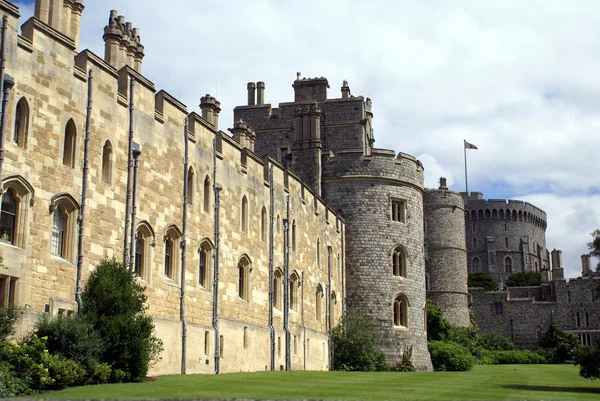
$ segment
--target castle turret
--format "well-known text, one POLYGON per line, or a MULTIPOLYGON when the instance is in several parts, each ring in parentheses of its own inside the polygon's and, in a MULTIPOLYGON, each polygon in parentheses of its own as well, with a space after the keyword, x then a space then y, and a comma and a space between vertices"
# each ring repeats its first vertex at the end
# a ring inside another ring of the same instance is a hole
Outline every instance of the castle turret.
POLYGON ((564 270, 562 266, 562 251, 554 249, 551 253, 552 263, 552 277, 553 281, 559 281, 564 279, 564 270))
POLYGON ((317 194, 321 195, 321 176, 322 170, 321 157, 322 153, 321 130, 321 108, 316 104, 311 106, 307 105, 300 109, 295 109, 294 120, 294 141, 292 145, 292 165, 294 170, 300 177, 304 181, 312 187, 317 194))
POLYGON ((34 15, 37 19, 53 28, 73 41, 77 50, 80 34, 80 22, 82 13, 84 8, 83 4, 83 0, 36 0, 35 4, 34 15))
POLYGON ((293 85, 295 93, 295 102, 315 101, 320 102, 327 99, 327 90, 329 87, 328 81, 325 77, 315 78, 306 78, 300 79, 298 76, 298 79, 294 81, 293 85))
POLYGON ((108 24, 104 29, 103 39, 105 42, 105 61, 117 69, 121 69, 124 65, 128 65, 136 71, 141 73, 142 61, 144 57, 144 47, 141 43, 141 36, 139 28, 133 28, 132 22, 126 22, 125 17, 118 15, 118 11, 111 10, 108 24))
POLYGON ((244 148, 246 148, 253 152, 254 152, 255 134, 252 129, 244 121, 240 120, 241 121, 236 122, 233 128, 228 129, 233 135, 234 139, 244 148))
POLYGON ((591 259, 589 254, 583 254, 585 255, 581 255, 582 267, 582 276, 584 277, 590 273, 592 272, 591 263, 591 259))
POLYGON ((202 111, 202 117, 208 122, 214 126, 217 131, 218 129, 218 117, 221 110, 220 106, 220 102, 209 94, 206 94, 201 100, 200 107, 202 111))
POLYGON ((438 190, 426 190, 424 194, 425 240, 425 260, 427 297, 443 309, 445 317, 452 323, 459 326, 470 326, 468 303, 467 282, 467 253, 465 235, 465 231, 456 228, 465 226, 465 215, 463 198, 459 193, 447 190, 446 179, 442 176, 438 190))

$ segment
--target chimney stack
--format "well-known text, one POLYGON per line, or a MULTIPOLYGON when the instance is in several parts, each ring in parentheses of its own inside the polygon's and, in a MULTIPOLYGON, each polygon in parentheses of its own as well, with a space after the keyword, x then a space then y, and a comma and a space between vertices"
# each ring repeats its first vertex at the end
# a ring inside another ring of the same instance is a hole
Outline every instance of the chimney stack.
POLYGON ((259 82, 257 82, 257 105, 263 105, 264 103, 265 87, 265 83, 261 81, 259 82))
POLYGON ((588 254, 583 254, 585 255, 581 255, 582 267, 582 276, 585 276, 592 272, 590 255, 588 254))
POLYGON ((448 189, 447 184, 447 179, 444 177, 440 177, 439 182, 440 184, 439 189, 442 190, 446 190, 448 189))
POLYGON ((252 82, 249 82, 247 85, 248 97, 248 106, 255 105, 256 93, 256 84, 252 82))
POLYGON ((350 95, 350 89, 348 85, 348 81, 344 79, 343 84, 341 89, 342 95, 342 99, 349 99, 350 95))
POLYGON ((234 139, 243 147, 241 148, 246 148, 253 152, 254 152, 255 134, 251 127, 241 119, 234 124, 234 127, 228 130, 233 134, 234 139))
POLYGON ((202 117, 216 128, 214 129, 218 131, 218 116, 221 110, 220 106, 220 102, 209 94, 206 94, 201 100, 200 107, 202 111, 202 117))
POLYGON ((552 256, 552 277, 553 281, 558 281, 564 279, 564 270, 562 266, 562 251, 554 249, 551 254, 552 256))

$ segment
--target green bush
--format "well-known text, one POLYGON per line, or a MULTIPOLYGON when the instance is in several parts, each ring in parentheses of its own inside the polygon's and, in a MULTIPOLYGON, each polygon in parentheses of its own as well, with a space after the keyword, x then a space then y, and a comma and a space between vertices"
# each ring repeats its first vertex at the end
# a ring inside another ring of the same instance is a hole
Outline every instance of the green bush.
POLYGON ((53 382, 46 366, 44 366, 44 359, 47 354, 44 340, 33 335, 28 341, 19 343, 6 341, 0 342, 0 361, 6 362, 11 368, 14 375, 21 380, 24 386, 28 389, 27 393, 36 392, 48 388, 53 382))
POLYGON ((541 272, 530 271, 532 272, 520 272, 512 274, 507 278, 506 285, 509 287, 537 286, 541 284, 541 272))
POLYGON ((89 278, 85 289, 82 294, 82 300, 85 319, 90 322, 103 340, 105 347, 100 361, 112 366, 111 381, 117 382, 124 381, 131 381, 138 382, 143 380, 152 364, 160 360, 160 352, 162 352, 162 341, 153 335, 154 327, 152 319, 144 313, 147 308, 145 305, 146 299, 143 286, 139 284, 134 274, 128 270, 125 266, 113 258, 101 261, 89 278))
POLYGON ((440 341, 428 341, 428 347, 432 362, 435 371, 465 371, 469 370, 474 366, 475 360, 467 348, 456 343, 448 341, 444 342, 440 341))
POLYGON ((21 313, 21 309, 11 305, 0 307, 0 341, 4 341, 8 337, 14 333, 14 325, 16 321, 21 313))
POLYGON ((504 351, 500 350, 501 351, 487 351, 480 359, 481 363, 488 365, 505 364, 542 364, 546 363, 546 359, 541 355, 537 353, 523 350, 508 350, 504 351))
POLYGON ((6 362, 0 362, 0 398, 12 398, 21 395, 29 394, 30 390, 27 386, 22 379, 16 377, 13 371, 11 366, 6 362))
POLYGON ((489 333, 480 335, 479 343, 485 350, 492 351, 510 351, 515 349, 514 344, 504 336, 498 333, 489 333))
POLYGON ((574 353, 575 364, 579 366, 579 372, 582 377, 592 379, 600 379, 600 347, 591 348, 593 347, 581 347, 574 353))
POLYGON ((52 383, 46 386, 45 389, 59 390, 79 382, 85 374, 84 368, 74 361, 55 354, 45 354, 43 362, 44 366, 47 368, 49 375, 52 380, 52 383))
POLYGON ((444 316, 442 308, 438 306, 430 300, 426 300, 427 322, 427 339, 430 341, 443 341, 448 339, 453 326, 444 316))
POLYGON ((448 341, 458 344, 468 349, 471 355, 478 358, 482 355, 485 350, 480 343, 480 337, 479 330, 477 326, 473 325, 468 327, 463 327, 453 326, 449 334, 448 341))
POLYGON ((339 325, 331 330, 331 337, 333 342, 334 356, 334 370, 353 371, 368 371, 389 370, 384 354, 377 349, 377 337, 374 330, 375 326, 374 322, 353 311, 347 311, 343 315, 339 325))
POLYGON ((491 275, 485 272, 475 272, 477 273, 472 273, 468 275, 468 287, 483 287, 487 291, 493 291, 498 285, 491 275))
POLYGON ((538 352, 546 358, 549 363, 564 363, 569 360, 573 360, 573 355, 579 345, 577 336, 573 333, 566 332, 560 329, 555 321, 552 321, 546 334, 539 342, 539 347, 538 352))
POLYGON ((83 384, 94 383, 98 384, 108 382, 99 380, 105 375, 96 375, 96 371, 100 360, 104 351, 104 345, 99 335, 94 329, 91 323, 81 316, 51 318, 46 315, 36 322, 35 331, 37 337, 46 337, 46 346, 49 352, 73 360, 83 367, 85 371, 80 377, 78 384, 83 384))

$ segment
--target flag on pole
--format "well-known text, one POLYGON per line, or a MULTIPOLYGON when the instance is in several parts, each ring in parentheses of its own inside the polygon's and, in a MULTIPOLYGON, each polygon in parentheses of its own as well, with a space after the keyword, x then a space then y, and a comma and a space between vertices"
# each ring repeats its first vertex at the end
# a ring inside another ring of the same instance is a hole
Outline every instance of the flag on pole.
POLYGON ((477 150, 478 149, 477 146, 474 145, 470 143, 465 140, 464 143, 464 148, 467 149, 477 150))

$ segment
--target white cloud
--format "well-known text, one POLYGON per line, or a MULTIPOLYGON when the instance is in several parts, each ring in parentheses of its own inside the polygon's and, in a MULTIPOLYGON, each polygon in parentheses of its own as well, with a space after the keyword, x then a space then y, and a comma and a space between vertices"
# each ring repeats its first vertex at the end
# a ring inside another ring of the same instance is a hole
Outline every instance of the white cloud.
MULTIPOLYGON (((462 139, 478 145, 479 151, 469 152, 469 186, 471 190, 501 186, 504 190, 493 197, 524 197, 549 212, 548 245, 565 250, 565 265, 573 265, 596 221, 571 227, 569 236, 559 236, 558 231, 570 201, 566 194, 600 192, 595 176, 600 124, 600 80, 596 79, 600 64, 600 2, 590 0, 581 2, 532 0, 526 2, 466 1, 449 2, 412 0, 397 2, 378 2, 297 0, 282 2, 277 0, 201 2, 193 0, 178 0, 165 8, 163 0, 106 0, 85 2, 81 46, 103 55, 102 31, 112 7, 119 10, 140 29, 146 50, 143 74, 188 105, 189 110, 197 110, 200 97, 208 92, 222 100, 221 129, 231 126, 233 106, 245 103, 247 81, 266 81, 266 101, 275 103, 293 100, 291 84, 298 70, 305 76, 327 76, 331 82, 331 96, 338 96, 342 80, 348 78, 353 94, 373 98, 377 145, 423 157, 428 185, 436 187, 439 175, 445 175, 457 191, 464 187, 462 139)), ((595 196, 578 195, 581 207, 593 214, 595 196)))

